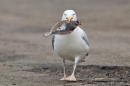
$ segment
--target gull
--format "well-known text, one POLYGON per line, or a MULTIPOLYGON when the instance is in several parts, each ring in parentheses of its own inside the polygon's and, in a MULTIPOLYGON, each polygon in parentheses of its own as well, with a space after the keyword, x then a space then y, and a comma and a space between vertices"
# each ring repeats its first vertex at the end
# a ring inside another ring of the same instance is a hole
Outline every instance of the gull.
MULTIPOLYGON (((63 60, 63 64, 64 74, 63 78, 59 79, 61 80, 74 81, 76 81, 75 75, 75 71, 77 63, 83 61, 88 54, 89 50, 89 43, 87 35, 79 26, 77 26, 74 31, 69 34, 62 35, 60 34, 56 34, 52 35, 52 46, 54 50, 63 60), (66 65, 65 60, 67 60, 74 61, 75 63, 73 67, 73 71, 71 75, 67 77, 66 74, 66 67, 65 67, 66 65)), ((70 21, 68 22, 73 21, 77 21, 77 19, 75 11, 71 10, 66 10, 63 14, 61 21, 66 20, 70 21)), ((60 28, 62 30, 64 30, 66 28, 65 24, 62 24, 60 28)))

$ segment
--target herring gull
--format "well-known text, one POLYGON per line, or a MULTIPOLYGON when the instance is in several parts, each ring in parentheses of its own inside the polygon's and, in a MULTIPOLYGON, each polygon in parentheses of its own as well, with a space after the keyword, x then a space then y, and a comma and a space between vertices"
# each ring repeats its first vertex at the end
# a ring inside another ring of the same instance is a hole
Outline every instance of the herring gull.
MULTIPOLYGON (((75 75, 75 71, 77 63, 83 61, 88 54, 89 50, 89 43, 87 35, 78 25, 74 30, 74 31, 69 34, 64 35, 58 34, 54 34, 52 37, 52 46, 54 50, 63 60, 63 64, 64 74, 63 78, 59 79, 61 80, 76 81, 75 75), (73 69, 73 71, 71 75, 67 77, 66 74, 66 67, 65 60, 70 60, 75 62, 73 69)), ((77 21, 77 19, 75 11, 71 10, 66 10, 63 14, 61 21, 65 20, 72 21, 77 21)), ((63 23, 60 27, 61 30, 65 29, 66 27, 65 23, 64 25, 63 23)))

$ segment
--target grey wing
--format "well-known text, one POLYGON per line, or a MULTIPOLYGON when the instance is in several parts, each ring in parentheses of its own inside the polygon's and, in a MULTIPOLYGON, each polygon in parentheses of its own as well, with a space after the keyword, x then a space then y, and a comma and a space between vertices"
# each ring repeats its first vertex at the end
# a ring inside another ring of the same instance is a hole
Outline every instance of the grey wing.
POLYGON ((52 46, 54 50, 54 47, 55 35, 52 35, 52 46))
POLYGON ((82 38, 89 47, 89 43, 87 35, 83 30, 84 35, 83 33, 82 38))
MULTIPOLYGON (((87 45, 88 47, 89 45, 89 43, 87 35, 83 30, 83 34, 82 38, 85 42, 87 45)), ((88 52, 87 51, 86 56, 88 56, 88 52)))

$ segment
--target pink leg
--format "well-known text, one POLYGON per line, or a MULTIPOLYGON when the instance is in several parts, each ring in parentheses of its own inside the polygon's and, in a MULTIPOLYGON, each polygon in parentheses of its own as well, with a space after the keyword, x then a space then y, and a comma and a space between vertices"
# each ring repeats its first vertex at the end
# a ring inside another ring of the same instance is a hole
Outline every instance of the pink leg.
POLYGON ((65 60, 63 58, 63 64, 64 74, 63 78, 59 79, 62 80, 66 80, 66 72, 65 68, 66 64, 65 65, 65 60))
POLYGON ((74 75, 76 67, 76 63, 74 66, 74 68, 72 73, 68 78, 67 76, 66 80, 71 81, 76 81, 75 75, 74 75))
POLYGON ((76 57, 75 60, 75 65, 74 65, 72 74, 68 77, 67 76, 66 80, 71 81, 76 81, 75 75, 74 75, 76 67, 77 64, 80 58, 81 57, 76 57))

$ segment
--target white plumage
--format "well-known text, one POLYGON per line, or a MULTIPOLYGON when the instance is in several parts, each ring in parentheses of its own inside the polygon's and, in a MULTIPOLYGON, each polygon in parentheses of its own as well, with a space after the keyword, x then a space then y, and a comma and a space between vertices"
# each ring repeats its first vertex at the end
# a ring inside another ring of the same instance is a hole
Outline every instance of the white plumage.
MULTIPOLYGON (((89 44, 87 36, 85 32, 78 26, 77 26, 75 30, 72 33, 64 35, 53 35, 52 39, 52 43, 53 47, 56 52, 63 60, 64 66, 63 64, 64 72, 64 77, 59 80, 62 80, 76 81, 76 79, 74 74, 76 67, 77 63, 84 60, 89 51, 89 44), (75 61, 74 69, 73 70, 72 74, 68 77, 66 77, 65 68, 65 60, 68 60, 75 61)), ((75 21, 77 20, 76 13, 72 10, 66 10, 63 14, 63 15, 61 20, 66 20, 71 21, 71 20, 75 21)), ((59 28, 61 29, 65 29, 66 26, 64 24, 59 28)))

